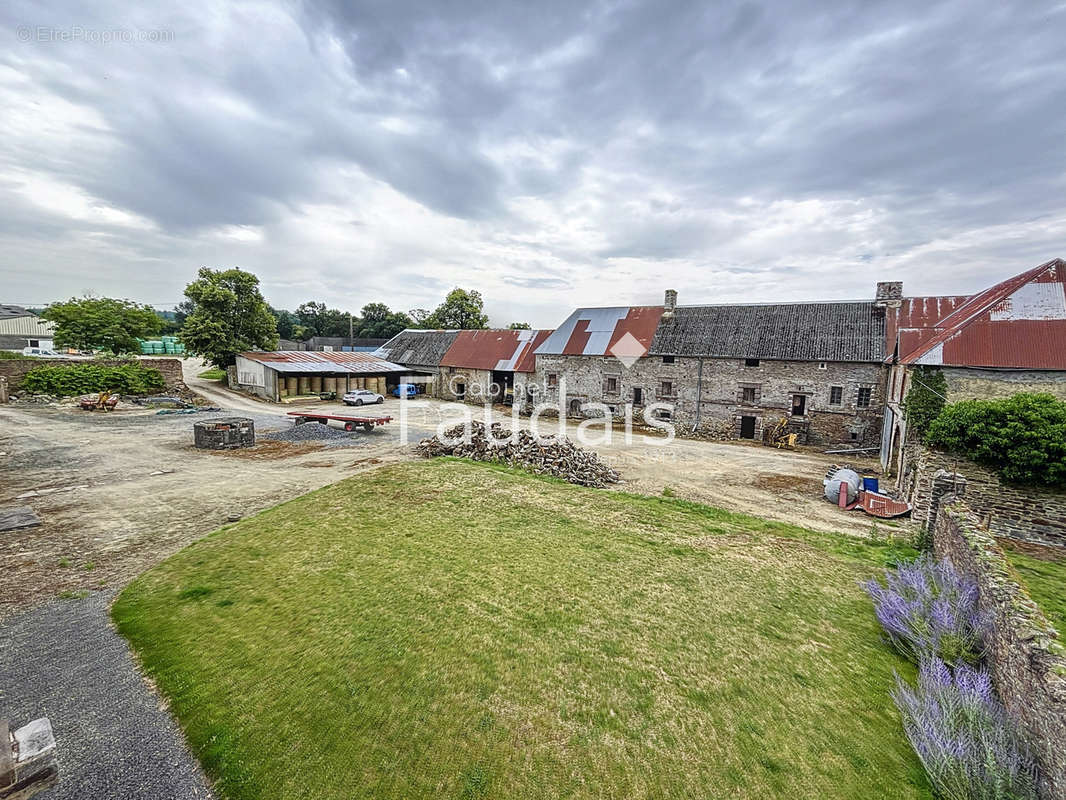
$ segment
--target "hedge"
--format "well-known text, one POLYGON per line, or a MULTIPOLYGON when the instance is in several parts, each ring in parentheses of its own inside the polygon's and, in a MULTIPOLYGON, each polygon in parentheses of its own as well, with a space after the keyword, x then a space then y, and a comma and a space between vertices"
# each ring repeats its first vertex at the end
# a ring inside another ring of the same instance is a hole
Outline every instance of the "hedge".
POLYGON ((992 468, 1001 478, 1012 483, 1061 487, 1066 487, 1066 403, 1049 394, 1030 394, 1022 393, 1004 399, 963 401, 947 405, 930 425, 925 437, 926 443, 963 456, 992 468))
POLYGON ((130 394, 144 394, 161 390, 166 386, 160 370, 133 363, 116 366, 109 366, 90 363, 82 364, 38 367, 27 372, 20 383, 20 388, 30 392, 62 396, 73 396, 95 392, 108 391, 130 394))

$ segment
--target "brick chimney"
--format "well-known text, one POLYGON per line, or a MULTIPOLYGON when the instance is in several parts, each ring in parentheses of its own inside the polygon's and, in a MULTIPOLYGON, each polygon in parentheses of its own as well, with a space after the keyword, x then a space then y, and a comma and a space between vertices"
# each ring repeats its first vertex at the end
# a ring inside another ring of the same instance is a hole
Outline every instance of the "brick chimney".
POLYGON ((663 317, 664 316, 668 317, 673 315, 676 308, 677 300, 677 291, 672 289, 667 289, 665 292, 663 317))

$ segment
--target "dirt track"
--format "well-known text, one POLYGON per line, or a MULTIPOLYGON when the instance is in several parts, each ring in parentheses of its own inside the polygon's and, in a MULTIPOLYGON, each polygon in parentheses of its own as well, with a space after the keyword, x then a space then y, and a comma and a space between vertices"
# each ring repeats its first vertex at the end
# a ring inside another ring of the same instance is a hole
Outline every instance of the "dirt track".
MULTIPOLYGON (((413 457, 397 423, 360 436, 360 447, 325 448, 310 444, 266 443, 250 451, 217 454, 192 448, 191 424, 201 415, 160 416, 144 411, 99 414, 64 408, 0 406, 0 463, 3 467, 0 506, 30 505, 44 521, 39 527, 0 534, 0 617, 60 594, 86 589, 119 586, 176 550, 226 523, 229 514, 248 515, 360 471, 413 457)), ((623 490, 659 495, 668 487, 676 496, 818 529, 865 534, 872 521, 859 513, 843 513, 821 498, 821 479, 834 457, 817 453, 778 451, 756 445, 676 440, 664 448, 639 435, 627 446, 615 432, 615 442, 594 447, 623 473, 623 490)), ((187 363, 187 382, 217 404, 244 415, 253 415, 259 431, 288 425, 282 408, 231 393, 195 377, 198 365, 187 363)), ((441 403, 432 402, 410 414, 408 435, 411 442, 431 433, 441 419, 441 403)), ((364 411, 399 416, 399 400, 392 399, 364 411)), ((565 426, 574 436, 576 425, 565 426)))

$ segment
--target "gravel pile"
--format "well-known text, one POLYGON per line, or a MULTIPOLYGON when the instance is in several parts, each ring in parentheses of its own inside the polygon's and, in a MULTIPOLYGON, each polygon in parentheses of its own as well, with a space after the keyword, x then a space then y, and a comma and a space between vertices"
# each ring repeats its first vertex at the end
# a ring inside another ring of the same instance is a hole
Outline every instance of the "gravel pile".
POLYGON ((482 461, 493 461, 527 469, 537 474, 548 474, 580 485, 600 487, 621 481, 619 473, 601 460, 596 453, 579 447, 565 437, 539 437, 526 430, 521 430, 511 439, 512 432, 495 423, 492 427, 493 439, 502 441, 494 441, 487 436, 485 424, 472 421, 469 437, 465 436, 465 424, 459 424, 445 431, 446 441, 436 436, 422 440, 418 446, 418 452, 425 457, 452 455, 482 461))
POLYGON ((319 423, 309 422, 271 433, 264 434, 260 438, 291 442, 320 442, 328 446, 366 446, 365 434, 357 433, 351 433, 319 423))

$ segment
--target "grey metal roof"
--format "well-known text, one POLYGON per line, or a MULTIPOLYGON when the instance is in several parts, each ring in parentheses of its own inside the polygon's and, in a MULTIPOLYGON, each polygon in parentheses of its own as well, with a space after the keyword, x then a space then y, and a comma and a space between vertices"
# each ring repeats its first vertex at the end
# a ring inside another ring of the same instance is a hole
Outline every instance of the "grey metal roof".
POLYGON ((437 367, 455 340, 459 332, 455 330, 430 330, 408 329, 399 333, 374 352, 379 357, 407 366, 437 367))
POLYGON ((817 361, 880 362, 885 358, 885 317, 883 311, 870 301, 778 304, 678 306, 673 315, 661 319, 649 350, 649 355, 665 355, 817 361))

